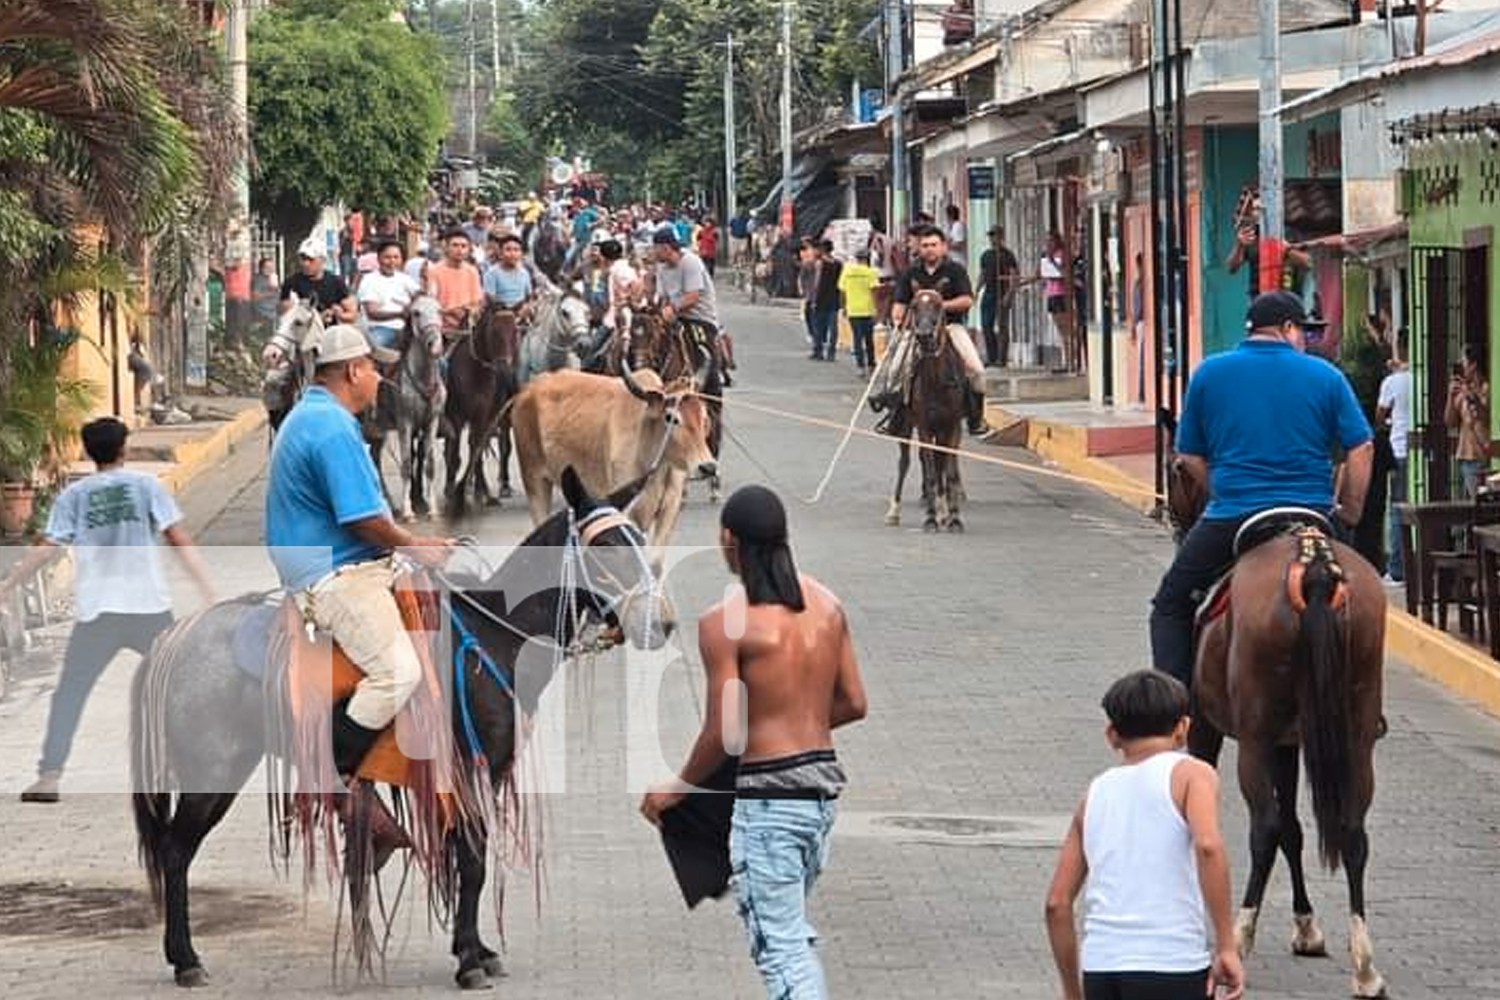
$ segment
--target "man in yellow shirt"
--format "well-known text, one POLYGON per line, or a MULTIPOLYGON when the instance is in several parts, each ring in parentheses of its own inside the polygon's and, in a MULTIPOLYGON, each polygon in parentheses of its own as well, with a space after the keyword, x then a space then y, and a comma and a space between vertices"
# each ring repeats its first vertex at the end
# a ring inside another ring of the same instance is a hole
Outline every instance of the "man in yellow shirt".
POLYGON ((876 313, 874 291, 880 280, 878 272, 870 263, 870 254, 867 249, 856 252, 854 262, 846 265, 842 270, 838 284, 842 299, 843 310, 851 328, 854 354, 859 373, 864 376, 873 373, 876 363, 873 338, 876 313))

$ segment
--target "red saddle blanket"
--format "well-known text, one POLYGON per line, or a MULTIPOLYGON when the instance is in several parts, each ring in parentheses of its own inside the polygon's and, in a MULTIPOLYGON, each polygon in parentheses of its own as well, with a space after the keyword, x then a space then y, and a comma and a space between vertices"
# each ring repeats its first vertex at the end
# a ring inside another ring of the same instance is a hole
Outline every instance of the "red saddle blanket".
MULTIPOLYGON (((404 788, 433 787, 434 768, 447 778, 452 734, 446 722, 442 684, 431 651, 431 636, 437 631, 438 603, 434 593, 400 586, 394 594, 406 629, 412 635, 425 679, 392 725, 383 732, 361 763, 359 777, 404 788)), ((286 691, 299 749, 328 744, 332 705, 352 694, 364 675, 324 633, 310 639, 297 608, 289 598, 283 605, 281 626, 287 638, 286 691)), ((452 787, 440 781, 435 788, 452 787)), ((313 762, 299 759, 299 767, 313 762)))
POLYGON ((1200 631, 1227 612, 1231 602, 1233 570, 1223 574, 1209 589, 1204 599, 1200 602, 1195 621, 1196 629, 1200 631))

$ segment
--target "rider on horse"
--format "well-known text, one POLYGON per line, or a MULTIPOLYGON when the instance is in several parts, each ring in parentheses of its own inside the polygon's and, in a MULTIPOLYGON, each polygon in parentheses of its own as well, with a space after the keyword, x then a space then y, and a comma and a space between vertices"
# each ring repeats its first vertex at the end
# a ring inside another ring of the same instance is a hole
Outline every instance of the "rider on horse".
POLYGON ((391 240, 381 244, 378 250, 378 271, 364 276, 360 283, 358 297, 367 321, 369 338, 374 347, 396 350, 411 310, 412 301, 422 292, 420 283, 403 270, 403 250, 398 242, 391 240))
POLYGON ((279 312, 284 313, 292 307, 292 296, 296 295, 298 300, 311 303, 322 316, 325 323, 354 323, 357 319, 358 307, 354 297, 341 277, 326 271, 326 249, 322 241, 311 236, 298 247, 299 271, 286 279, 281 288, 279 312))
POLYGON ((967 389, 968 428, 971 434, 982 435, 990 431, 984 416, 986 386, 983 363, 965 324, 967 314, 973 303, 972 286, 965 267, 950 256, 946 235, 934 225, 914 226, 911 234, 918 237, 919 259, 897 279, 892 316, 896 327, 895 340, 889 350, 895 369, 886 377, 895 379, 893 386, 904 402, 912 367, 906 362, 912 337, 902 324, 908 307, 920 290, 933 290, 942 295, 948 327, 948 340, 960 358, 968 380, 967 389))
POLYGON ((500 254, 498 261, 485 272, 483 279, 483 289, 487 303, 504 310, 515 312, 519 317, 525 314, 528 305, 537 292, 531 273, 523 264, 524 250, 520 237, 513 234, 505 234, 498 239, 500 254))
MULTIPOLYGON (((701 259, 692 251, 684 249, 671 226, 663 226, 653 236, 657 266, 655 274, 655 290, 663 301, 662 316, 669 323, 675 320, 681 322, 690 339, 707 353, 714 373, 727 385, 719 353, 719 328, 714 281, 701 259)), ((705 387, 712 394, 717 387, 705 387)))
POLYGON ((1154 666, 1190 686, 1195 662, 1194 625, 1198 601, 1235 560, 1235 541, 1240 528, 1254 516, 1276 508, 1293 507, 1329 513, 1338 526, 1348 529, 1360 519, 1371 477, 1373 458, 1372 431, 1344 375, 1328 361, 1305 354, 1304 329, 1320 324, 1308 319, 1298 296, 1279 290, 1259 295, 1249 308, 1249 335, 1235 351, 1206 359, 1194 375, 1177 428, 1175 451, 1181 472, 1211 496, 1205 513, 1186 535, 1153 600, 1150 629, 1154 666), (1345 452, 1345 468, 1335 505, 1333 453, 1340 448, 1345 452))
MULTIPOLYGON (((333 706, 334 763, 339 776, 364 795, 353 780, 366 753, 422 681, 421 661, 404 627, 392 590, 397 571, 391 553, 399 548, 424 565, 439 566, 447 559, 453 543, 443 538, 415 537, 394 522, 376 469, 365 446, 356 416, 374 402, 381 380, 374 363, 396 361, 394 352, 371 347, 359 328, 343 324, 327 327, 309 351, 315 363, 313 384, 285 420, 272 451, 266 506, 266 539, 281 582, 307 620, 329 634, 364 676, 351 697, 333 706)), ((378 860, 410 842, 382 809, 373 809, 371 830, 378 860)), ((354 796, 337 795, 338 809, 347 822, 354 796)))

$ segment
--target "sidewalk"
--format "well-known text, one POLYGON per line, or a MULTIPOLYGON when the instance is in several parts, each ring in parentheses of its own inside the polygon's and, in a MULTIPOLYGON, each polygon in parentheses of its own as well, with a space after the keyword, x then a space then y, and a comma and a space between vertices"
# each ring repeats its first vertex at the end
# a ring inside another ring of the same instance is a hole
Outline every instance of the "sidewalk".
MULTIPOLYGON (((1158 500, 1154 494, 1155 463, 1152 418, 1148 412, 1117 412, 1092 408, 1088 403, 1004 404, 989 406, 989 423, 1002 429, 1005 441, 1023 445, 1068 473, 1092 480, 1098 489, 1147 514, 1153 511, 1158 500)), ((1386 645, 1388 655, 1403 661, 1456 694, 1476 702, 1492 715, 1500 716, 1500 666, 1484 651, 1405 612, 1397 592, 1388 611, 1386 645)))

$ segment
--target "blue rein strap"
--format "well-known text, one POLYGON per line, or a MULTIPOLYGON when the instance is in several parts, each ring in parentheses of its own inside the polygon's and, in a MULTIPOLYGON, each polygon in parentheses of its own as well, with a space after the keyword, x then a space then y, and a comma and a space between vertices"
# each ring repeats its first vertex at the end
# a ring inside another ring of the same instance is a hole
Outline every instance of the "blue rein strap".
POLYGON ((515 696, 513 680, 495 661, 465 624, 450 600, 449 615, 453 629, 459 640, 453 655, 455 679, 455 692, 458 702, 471 757, 477 759, 482 756, 483 751, 473 719, 466 676, 466 669, 469 653, 473 652, 485 672, 510 698, 515 696))

